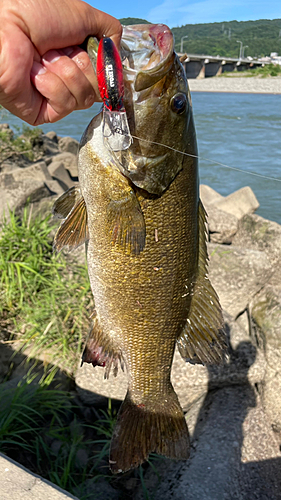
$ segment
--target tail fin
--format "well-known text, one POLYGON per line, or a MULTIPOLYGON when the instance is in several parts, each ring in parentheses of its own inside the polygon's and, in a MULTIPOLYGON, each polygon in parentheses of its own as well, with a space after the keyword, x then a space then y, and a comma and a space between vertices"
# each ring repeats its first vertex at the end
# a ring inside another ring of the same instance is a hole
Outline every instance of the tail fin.
POLYGON ((138 405, 133 402, 128 392, 119 412, 115 429, 112 438, 110 454, 110 468, 113 473, 124 472, 138 466, 146 460, 152 451, 170 458, 179 459, 185 459, 189 458, 189 452, 190 448, 189 435, 185 419, 176 394, 171 385, 168 395, 165 394, 161 403, 139 404, 138 405))

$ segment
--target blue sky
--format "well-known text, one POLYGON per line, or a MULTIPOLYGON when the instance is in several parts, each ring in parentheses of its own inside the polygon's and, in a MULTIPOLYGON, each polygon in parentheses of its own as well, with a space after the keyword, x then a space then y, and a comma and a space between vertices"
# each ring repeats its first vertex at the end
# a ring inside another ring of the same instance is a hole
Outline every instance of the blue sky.
POLYGON ((217 22, 236 20, 241 21, 263 19, 272 19, 281 18, 281 0, 177 0, 140 0, 135 1, 129 0, 118 1, 114 0, 108 0, 105 3, 100 0, 87 0, 91 5, 112 15, 117 18, 132 17, 137 17, 145 19, 153 23, 164 23, 171 27, 180 26, 186 24, 217 22))

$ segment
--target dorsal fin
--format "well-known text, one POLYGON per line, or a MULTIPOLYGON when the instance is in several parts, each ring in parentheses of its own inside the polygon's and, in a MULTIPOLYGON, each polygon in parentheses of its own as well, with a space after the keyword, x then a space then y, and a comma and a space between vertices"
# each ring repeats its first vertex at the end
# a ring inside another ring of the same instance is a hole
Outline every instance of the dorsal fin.
POLYGON ((227 348, 226 337, 223 327, 224 323, 219 299, 209 280, 207 272, 208 258, 206 239, 207 239, 206 218, 206 212, 200 200, 199 205, 199 242, 198 265, 198 272, 192 295, 191 303, 187 320, 184 328, 177 341, 179 352, 184 359, 193 363, 209 364, 223 362, 227 348))

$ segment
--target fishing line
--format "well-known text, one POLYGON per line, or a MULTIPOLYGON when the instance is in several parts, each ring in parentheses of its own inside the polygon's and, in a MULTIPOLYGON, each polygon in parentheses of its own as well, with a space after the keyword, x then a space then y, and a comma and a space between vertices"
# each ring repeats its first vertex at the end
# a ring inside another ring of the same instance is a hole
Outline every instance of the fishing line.
POLYGON ((276 182, 281 182, 281 179, 273 177, 267 176, 257 173, 244 170, 237 167, 230 166, 217 161, 200 156, 190 154, 176 149, 170 146, 160 143, 141 138, 133 135, 131 135, 131 137, 136 139, 147 143, 165 147, 166 148, 181 154, 187 156, 195 158, 217 164, 217 165, 246 174, 258 177, 269 180, 278 181, 276 182))

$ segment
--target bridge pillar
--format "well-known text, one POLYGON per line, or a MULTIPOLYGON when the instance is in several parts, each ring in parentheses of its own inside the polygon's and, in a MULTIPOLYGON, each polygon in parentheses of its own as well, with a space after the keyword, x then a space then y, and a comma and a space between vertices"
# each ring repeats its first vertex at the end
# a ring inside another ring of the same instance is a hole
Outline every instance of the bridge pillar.
POLYGON ((210 77, 219 75, 222 71, 222 62, 220 61, 209 61, 208 59, 206 60, 205 61, 205 77, 210 77))
POLYGON ((222 67, 222 73, 226 72, 230 72, 235 70, 236 64, 234 63, 225 63, 222 67))
POLYGON ((188 61, 184 63, 185 66, 185 70, 187 79, 204 78, 205 78, 205 65, 203 61, 188 61))

